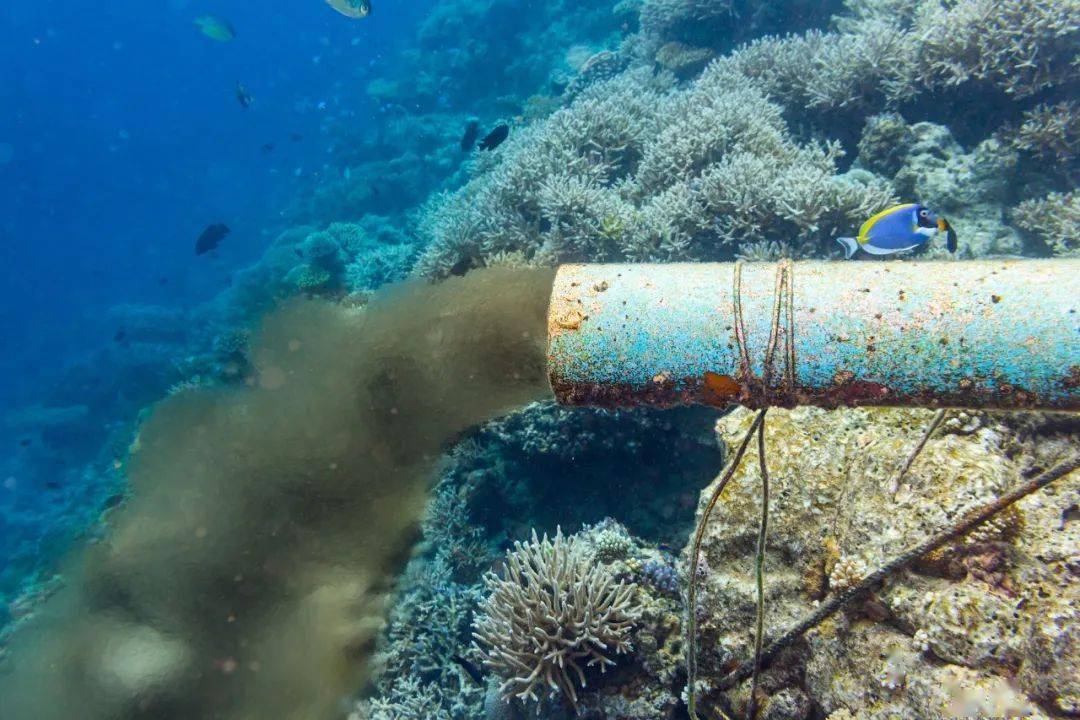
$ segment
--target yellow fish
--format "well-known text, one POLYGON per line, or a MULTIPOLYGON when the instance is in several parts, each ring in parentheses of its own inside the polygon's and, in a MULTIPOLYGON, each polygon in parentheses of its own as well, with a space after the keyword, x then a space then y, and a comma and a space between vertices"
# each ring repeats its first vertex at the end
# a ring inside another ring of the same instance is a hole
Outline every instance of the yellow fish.
POLYGON ((328 5, 341 14, 354 19, 359 19, 368 16, 371 12, 371 4, 370 0, 326 0, 328 5))

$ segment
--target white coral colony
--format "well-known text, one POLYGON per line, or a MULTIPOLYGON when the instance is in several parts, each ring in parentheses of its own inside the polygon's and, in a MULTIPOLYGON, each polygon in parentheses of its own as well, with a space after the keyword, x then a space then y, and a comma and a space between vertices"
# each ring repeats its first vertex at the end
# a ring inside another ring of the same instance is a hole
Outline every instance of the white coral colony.
POLYGON ((585 668, 597 665, 602 671, 616 663, 608 655, 631 651, 630 633, 639 613, 634 603, 636 586, 617 580, 607 566, 592 561, 589 547, 576 536, 564 537, 559 529, 552 540, 538 538, 534 529, 530 543, 517 542, 507 554, 504 579, 490 573, 484 578, 488 594, 480 605, 473 631, 485 666, 505 680, 499 688, 504 699, 537 700, 545 685, 551 698, 561 694, 576 708, 578 697, 575 685, 586 686, 585 668))

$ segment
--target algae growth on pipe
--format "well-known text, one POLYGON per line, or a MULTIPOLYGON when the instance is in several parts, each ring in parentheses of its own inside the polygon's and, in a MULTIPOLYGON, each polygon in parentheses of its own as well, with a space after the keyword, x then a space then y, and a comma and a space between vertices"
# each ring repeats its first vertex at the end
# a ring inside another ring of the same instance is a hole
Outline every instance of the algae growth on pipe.
POLYGON ((16 634, 0 676, 3 720, 108 720, 116 718, 189 718, 311 720, 338 717, 342 698, 361 687, 383 618, 386 598, 411 543, 426 500, 434 462, 447 442, 474 424, 549 395, 544 366, 544 324, 552 271, 484 271, 436 285, 410 283, 381 292, 361 311, 309 300, 290 303, 266 319, 253 353, 255 372, 244 389, 185 390, 160 403, 140 430, 129 461, 132 499, 111 521, 111 533, 68 562, 67 586, 43 605, 36 617, 16 634))
MULTIPOLYGON (((733 264, 571 265, 561 267, 555 280, 549 317, 549 374, 557 398, 565 404, 610 406, 704 404, 857 406, 870 405, 1020 409, 1080 410, 1080 259, 948 262, 800 262, 794 264, 795 387, 763 387, 740 381, 740 352, 735 338, 733 264)), ((742 307, 747 329, 746 346, 754 375, 760 378, 772 323, 778 264, 762 263, 742 266, 742 307)), ((783 362, 777 352, 777 378, 783 362)))

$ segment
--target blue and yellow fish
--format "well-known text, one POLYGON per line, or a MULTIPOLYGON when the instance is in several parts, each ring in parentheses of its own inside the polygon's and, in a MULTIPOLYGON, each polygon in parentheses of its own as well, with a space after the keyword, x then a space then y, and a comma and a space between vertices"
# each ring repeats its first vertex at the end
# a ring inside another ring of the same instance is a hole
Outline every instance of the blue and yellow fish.
POLYGON ((857 237, 841 237, 836 239, 844 248, 846 258, 851 258, 860 248, 869 254, 886 255, 913 249, 925 243, 943 230, 947 236, 947 248, 951 254, 957 250, 957 235, 948 222, 917 202, 893 206, 874 215, 863 224, 857 237))

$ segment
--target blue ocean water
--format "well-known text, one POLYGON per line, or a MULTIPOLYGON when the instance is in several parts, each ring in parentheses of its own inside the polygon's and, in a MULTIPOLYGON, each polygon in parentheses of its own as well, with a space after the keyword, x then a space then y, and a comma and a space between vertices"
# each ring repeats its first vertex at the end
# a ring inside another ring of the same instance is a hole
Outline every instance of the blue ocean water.
POLYGON ((169 386, 158 367, 140 375, 137 367, 179 361, 180 346, 163 350, 159 359, 131 360, 141 350, 115 338, 126 331, 114 308, 128 304, 182 312, 206 302, 229 285, 232 274, 257 258, 284 224, 282 214, 293 197, 317 184, 325 173, 337 171, 327 127, 347 123, 358 137, 374 136, 387 116, 361 89, 398 61, 396 55, 430 2, 395 3, 361 22, 338 15, 323 2, 256 4, 240 2, 49 2, 7 2, 0 10, 0 107, 0 187, 0 322, 5 334, 0 366, 0 460, 5 486, 1 491, 0 556, 5 572, 0 595, 14 592, 31 557, 52 558, 101 508, 104 481, 82 474, 115 423, 130 422, 139 406, 169 386), (204 227, 221 221, 233 231, 213 256, 196 256, 192 248, 204 227), (193 21, 206 13, 226 18, 236 30, 236 39, 222 44, 201 34, 193 21), (41 408, 69 408, 69 419, 26 417, 41 408), (252 95, 251 107, 242 108, 235 95, 238 82, 252 95))
POLYGON ((241 2, 198 3, 175 0, 148 8, 145 3, 11 2, 0 11, 3 68, 1 136, 13 156, 3 167, 3 321, 8 334, 3 371, 5 397, 30 386, 40 373, 113 335, 104 311, 116 302, 191 303, 208 298, 239 265, 257 256, 290 194, 321 170, 327 146, 319 128, 327 116, 350 110, 357 125, 373 133, 380 117, 360 89, 394 59, 393 53, 427 3, 397 3, 393 12, 377 12, 362 23, 350 22, 320 2, 282 4, 272 9, 241 2), (194 257, 193 242, 206 223, 224 221, 235 230, 214 261, 194 257), (222 44, 201 35, 193 19, 209 12, 227 18, 237 30, 236 40, 222 44), (238 81, 255 97, 252 108, 242 109, 233 95, 238 81), (260 151, 267 142, 276 145, 271 156, 260 151))

